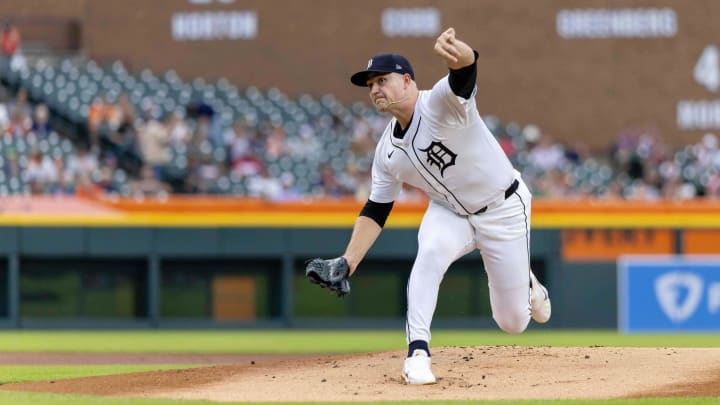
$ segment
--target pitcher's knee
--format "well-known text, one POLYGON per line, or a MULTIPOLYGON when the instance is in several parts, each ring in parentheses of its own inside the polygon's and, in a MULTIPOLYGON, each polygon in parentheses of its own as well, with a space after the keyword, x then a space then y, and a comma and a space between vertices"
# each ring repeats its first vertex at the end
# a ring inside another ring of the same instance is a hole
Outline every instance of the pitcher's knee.
POLYGON ((414 264, 414 268, 417 268, 421 271, 429 271, 436 272, 436 269, 442 269, 439 275, 441 277, 444 272, 452 262, 452 258, 439 251, 432 249, 426 249, 421 250, 417 255, 414 264))
POLYGON ((502 314, 501 316, 495 315, 493 317, 500 328, 504 331, 511 334, 519 334, 523 333, 526 329, 529 323, 530 319, 530 313, 514 313, 512 314, 502 314))

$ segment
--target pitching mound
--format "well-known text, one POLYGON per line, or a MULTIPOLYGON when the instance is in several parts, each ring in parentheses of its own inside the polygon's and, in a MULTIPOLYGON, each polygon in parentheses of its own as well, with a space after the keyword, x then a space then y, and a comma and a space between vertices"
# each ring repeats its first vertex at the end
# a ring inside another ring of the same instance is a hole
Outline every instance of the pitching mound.
POLYGON ((148 372, 119 375, 5 385, 1 389, 117 396, 224 401, 346 401, 528 399, 599 399, 641 397, 720 397, 720 348, 622 348, 600 347, 578 348, 494 346, 472 347, 442 347, 433 349, 433 369, 438 379, 438 384, 423 386, 408 386, 403 383, 400 373, 405 353, 398 351, 353 355, 314 356, 271 360, 264 356, 237 358, 238 364, 213 366, 182 370, 148 372))

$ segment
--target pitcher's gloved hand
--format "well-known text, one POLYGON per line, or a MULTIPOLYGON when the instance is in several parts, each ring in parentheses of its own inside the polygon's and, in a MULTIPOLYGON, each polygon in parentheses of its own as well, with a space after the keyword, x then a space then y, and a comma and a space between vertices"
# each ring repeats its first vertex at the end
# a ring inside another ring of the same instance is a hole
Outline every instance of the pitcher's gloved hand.
POLYGON ((317 258, 310 260, 306 263, 306 275, 310 282, 320 285, 323 288, 327 288, 341 297, 350 293, 350 285, 348 280, 349 272, 349 266, 344 256, 331 259, 325 259, 317 258))

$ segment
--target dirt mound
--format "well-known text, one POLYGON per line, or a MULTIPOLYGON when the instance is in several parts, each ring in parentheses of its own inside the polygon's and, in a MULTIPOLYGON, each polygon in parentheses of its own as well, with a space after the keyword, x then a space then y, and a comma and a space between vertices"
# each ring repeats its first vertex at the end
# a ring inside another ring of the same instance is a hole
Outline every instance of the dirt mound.
POLYGON ((10 390, 119 396, 224 401, 347 401, 529 399, 590 399, 644 397, 720 397, 720 348, 622 348, 600 347, 578 348, 491 346, 471 347, 442 347, 433 349, 433 369, 438 379, 438 384, 426 386, 408 386, 402 383, 400 372, 405 352, 398 351, 351 355, 318 356, 272 361, 245 361, 241 364, 214 366, 182 370, 162 371, 5 385, 1 389, 10 390))

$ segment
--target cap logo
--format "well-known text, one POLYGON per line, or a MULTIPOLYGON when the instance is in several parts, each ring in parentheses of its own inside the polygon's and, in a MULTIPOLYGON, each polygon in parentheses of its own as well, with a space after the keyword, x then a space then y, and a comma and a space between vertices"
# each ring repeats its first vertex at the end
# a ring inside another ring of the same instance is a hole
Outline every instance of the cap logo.
POLYGON ((395 65, 396 70, 402 70, 402 67, 398 64, 395 65))
POLYGON ((371 59, 373 58, 369 59, 367 66, 367 69, 370 69, 373 63, 373 59, 371 59))

